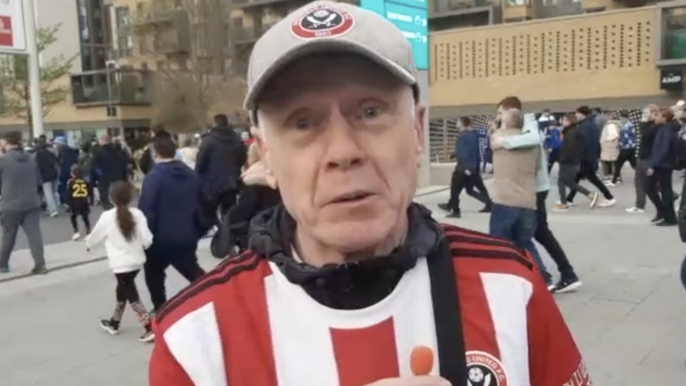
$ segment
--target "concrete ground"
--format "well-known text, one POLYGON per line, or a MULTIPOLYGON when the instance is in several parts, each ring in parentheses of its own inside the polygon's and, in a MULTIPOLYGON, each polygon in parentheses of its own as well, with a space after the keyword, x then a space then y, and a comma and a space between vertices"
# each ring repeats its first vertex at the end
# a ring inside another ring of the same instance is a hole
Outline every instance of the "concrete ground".
MULTIPOLYGON (((565 248, 584 284, 580 292, 557 296, 558 302, 581 348, 596 385, 605 386, 686 385, 686 293, 679 283, 678 272, 685 253, 675 228, 657 228, 649 224, 650 214, 634 215, 625 213, 624 208, 632 204, 633 190, 629 183, 613 189, 619 202, 615 208, 590 210, 585 207, 577 207, 567 213, 550 214, 551 226, 565 248)), ((56 271, 46 276, 21 278, 0 283, 0 382, 4 386, 92 386, 142 386, 147 384, 147 362, 152 346, 137 343, 141 329, 128 309, 120 336, 112 337, 99 330, 98 321, 109 316, 114 302, 114 279, 103 260, 90 263, 56 271)), ((62 235, 49 248, 48 260, 54 266, 87 261, 81 243, 68 242, 68 220, 60 222, 49 219, 51 230, 62 235)), ((475 213, 481 207, 469 197, 463 197, 463 218, 454 223, 473 229, 487 230, 488 215, 475 213)), ((434 210, 436 219, 445 220, 435 204, 448 200, 447 190, 416 198, 434 210)), ((170 270, 169 293, 173 294, 185 285, 184 280, 170 270)), ((203 265, 209 267, 217 262, 201 247, 200 256, 203 265)), ((19 250, 12 260, 20 267, 21 261, 31 259, 25 250, 19 250)), ((149 302, 143 281, 139 276, 138 284, 144 300, 149 302)), ((553 205, 558 196, 551 192, 549 206, 553 205)))

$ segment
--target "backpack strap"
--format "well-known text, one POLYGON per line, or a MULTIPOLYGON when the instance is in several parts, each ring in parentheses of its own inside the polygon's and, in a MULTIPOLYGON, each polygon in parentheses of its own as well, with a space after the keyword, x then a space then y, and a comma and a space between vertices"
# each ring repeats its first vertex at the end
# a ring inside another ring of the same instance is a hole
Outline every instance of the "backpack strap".
POLYGON ((436 328, 438 355, 441 376, 451 382, 451 386, 467 386, 467 369, 460 303, 458 296, 458 288, 452 256, 447 239, 444 237, 439 244, 427 257, 428 268, 430 278, 434 317, 436 328))

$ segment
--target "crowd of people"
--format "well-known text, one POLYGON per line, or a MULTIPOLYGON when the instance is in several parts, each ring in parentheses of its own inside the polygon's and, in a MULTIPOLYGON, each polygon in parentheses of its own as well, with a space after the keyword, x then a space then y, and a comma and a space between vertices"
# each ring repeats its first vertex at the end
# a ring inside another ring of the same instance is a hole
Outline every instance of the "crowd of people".
POLYGON ((449 201, 438 205, 453 218, 461 217, 459 196, 463 190, 486 205, 480 212, 491 213, 490 234, 509 239, 530 252, 550 290, 556 294, 575 290, 582 285, 567 257, 548 227, 545 200, 551 187, 549 177, 554 165, 558 164, 557 183, 559 199, 552 211, 565 212, 570 210, 577 191, 587 198, 590 208, 614 206, 617 202, 609 189, 622 183, 622 169, 627 162, 634 170, 635 204, 627 209, 627 213, 645 213, 647 196, 654 205, 657 213, 651 222, 657 226, 666 227, 678 225, 675 203, 681 195, 673 192, 672 179, 674 172, 684 169, 686 156, 686 118, 683 100, 672 106, 660 107, 652 105, 646 107, 638 129, 626 112, 619 112, 617 120, 608 112, 581 106, 573 113, 554 115, 545 110, 537 119, 534 114, 523 117, 521 102, 515 97, 507 97, 498 106, 497 117, 490 129, 488 152, 492 154, 494 181, 492 196, 484 186, 480 166, 484 161, 470 119, 466 117, 460 119, 461 130, 455 145, 456 168, 453 173, 449 201), (538 241, 547 251, 558 267, 561 278, 558 283, 552 283, 551 277, 541 259, 533 240, 538 241), (580 183, 587 180, 597 191, 593 192, 580 183))
POLYGON ((621 182, 621 167, 628 161, 636 170, 636 213, 645 210, 645 195, 657 206, 656 225, 667 226, 675 223, 671 174, 680 167, 681 135, 673 109, 650 107, 638 131, 627 121, 604 121, 604 115, 583 106, 559 120, 546 112, 537 120, 514 95, 499 102, 488 141, 495 180, 490 195, 481 176, 484 155, 469 118, 461 118, 462 131, 455 146, 457 164, 451 183, 450 202, 438 205, 453 217, 461 217, 459 195, 463 189, 485 205, 481 212, 490 213, 489 235, 437 222, 428 209, 413 202, 426 127, 411 47, 403 33, 388 20, 350 4, 316 1, 293 12, 261 36, 252 52, 245 107, 251 114, 252 131, 238 134, 225 115, 219 115, 196 151, 186 142, 180 148, 168 131, 158 131, 137 164, 145 175, 136 206, 129 168, 130 154, 103 135, 87 166, 77 154, 59 154, 61 140, 53 140, 56 152, 41 142, 35 158, 23 150, 18 137, 8 134, 2 141, 0 218, 3 229, 0 271, 7 272, 17 227, 24 226, 35 261, 34 273, 47 273, 40 233, 41 200, 36 186, 54 196, 47 210, 58 215, 59 202, 67 202, 77 237, 79 216, 87 229, 86 247, 104 244, 117 284, 113 315, 99 323, 109 334, 118 334, 126 305, 130 305, 143 327, 142 342, 156 341, 150 364, 150 386, 190 386, 195 384, 425 386, 507 384, 529 384, 533 386, 593 385, 585 364, 551 294, 573 291, 582 284, 547 222, 546 199, 551 188, 550 169, 558 162, 559 211, 568 211, 577 191, 586 196, 591 207, 609 207, 617 203, 609 188, 621 182), (206 274, 197 261, 198 240, 217 225, 216 255, 226 259, 206 274), (192 284, 167 302, 165 272, 171 265, 192 284), (560 282, 553 283, 533 241, 546 248, 560 270, 560 282), (141 300, 134 280, 142 269, 151 297, 152 315, 141 300), (94 191, 98 191, 105 210, 91 230, 88 215, 94 191), (416 349, 430 354, 427 365, 414 366, 416 349), (599 192, 584 189, 580 181, 588 180, 599 192))
POLYGON ((249 146, 251 137, 243 138, 239 124, 231 123, 225 114, 215 116, 215 126, 203 137, 199 146, 194 146, 190 136, 178 145, 178 138, 163 130, 156 130, 150 142, 141 151, 139 157, 134 157, 126 144, 108 135, 103 135, 96 144, 86 143, 78 150, 67 145, 62 136, 50 142, 42 135, 33 148, 24 147, 14 132, 3 137, 0 161, 1 195, 0 206, 3 234, 0 256, 0 273, 10 273, 9 261, 19 226, 24 228, 35 263, 34 274, 47 274, 40 223, 41 211, 52 217, 59 217, 62 210, 69 213, 74 233, 72 240, 77 241, 84 235, 88 249, 103 243, 117 282, 116 291, 117 304, 111 318, 102 320, 101 327, 115 335, 128 302, 146 329, 140 340, 145 343, 154 340, 150 316, 140 298, 134 280, 143 269, 154 313, 166 302, 165 271, 171 265, 191 283, 206 273, 198 263, 196 252, 198 240, 222 224, 221 231, 216 231, 220 244, 227 244, 223 258, 232 251, 247 248, 247 230, 251 218, 260 211, 281 202, 276 184, 261 162, 255 144, 249 146), (104 211, 91 230, 90 212, 97 198, 104 211), (136 171, 144 174, 137 205, 133 178, 136 171), (81 233, 79 222, 83 223, 85 233, 81 233))

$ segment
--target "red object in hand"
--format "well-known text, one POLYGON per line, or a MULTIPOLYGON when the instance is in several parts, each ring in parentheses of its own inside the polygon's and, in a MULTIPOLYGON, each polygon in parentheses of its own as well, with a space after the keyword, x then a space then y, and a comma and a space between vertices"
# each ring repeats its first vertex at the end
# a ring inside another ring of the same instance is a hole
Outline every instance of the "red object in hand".
POLYGON ((428 347, 424 346, 416 346, 411 353, 410 361, 411 369, 415 376, 420 376, 429 375, 433 367, 434 358, 434 354, 432 349, 428 347))

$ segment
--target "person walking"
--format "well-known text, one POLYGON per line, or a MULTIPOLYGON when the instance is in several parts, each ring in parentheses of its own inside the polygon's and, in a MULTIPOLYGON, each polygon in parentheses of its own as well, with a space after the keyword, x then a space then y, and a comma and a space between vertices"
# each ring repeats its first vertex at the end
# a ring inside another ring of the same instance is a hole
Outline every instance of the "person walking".
POLYGON ((584 141, 577 124, 575 115, 570 113, 563 118, 562 144, 560 150, 560 167, 558 179, 558 187, 560 200, 553 211, 562 212, 569 210, 569 205, 566 200, 567 196, 566 188, 580 192, 588 197, 592 210, 596 205, 599 197, 599 193, 592 193, 587 189, 579 184, 576 177, 579 174, 584 150, 584 141))
POLYGON ((116 181, 111 185, 109 195, 115 207, 102 213, 93 230, 86 238, 86 245, 89 250, 104 242, 110 268, 113 272, 117 281, 116 292, 116 304, 112 316, 108 319, 101 320, 100 326, 111 335, 118 334, 127 302, 131 307, 144 328, 144 333, 139 337, 139 342, 151 342, 155 338, 149 314, 140 299, 135 280, 145 261, 145 249, 151 245, 153 237, 148 228, 145 217, 139 209, 129 207, 133 198, 134 188, 128 182, 116 181))
POLYGON ((35 152, 35 157, 42 182, 42 189, 49 215, 55 217, 59 215, 60 198, 59 193, 59 183, 58 174, 59 164, 58 159, 54 152, 48 149, 48 145, 45 139, 41 137, 38 140, 35 152))
POLYGON ((629 114, 625 111, 620 113, 621 126, 618 143, 619 153, 614 169, 614 174, 610 186, 615 186, 622 182, 621 174, 621 170, 626 162, 628 161, 631 167, 635 170, 637 165, 636 150, 637 143, 636 138, 636 130, 634 125, 629 118, 629 114))
POLYGON ((508 137, 516 137, 521 135, 524 124, 524 117, 520 109, 508 107, 509 103, 505 101, 498 106, 498 115, 501 126, 491 134, 491 148, 493 152, 494 167, 493 204, 489 225, 489 233, 494 236, 504 238, 509 240, 519 247, 529 251, 536 262, 541 275, 548 286, 552 285, 551 275, 547 271, 534 244, 533 239, 537 224, 536 215, 536 178, 540 159, 546 159, 542 152, 542 139, 538 134, 538 127, 534 128, 538 141, 538 146, 523 147, 515 151, 510 151, 502 146, 502 141, 508 137))
POLYGON ((34 157, 25 153, 20 146, 21 140, 17 133, 7 133, 0 142, 0 147, 4 155, 0 157, 0 213, 0 224, 2 228, 2 244, 0 248, 0 273, 10 273, 9 259, 15 244, 19 226, 23 229, 27 237, 30 251, 35 262, 31 274, 48 274, 44 257, 44 250, 42 234, 40 227, 41 203, 37 188, 41 185, 40 173, 34 157))
POLYGON ((218 208, 222 218, 235 203, 240 184, 241 169, 247 160, 247 149, 240 136, 229 123, 227 116, 222 113, 214 117, 214 126, 202 141, 197 156, 195 169, 199 176, 202 183, 205 211, 216 218, 218 208))
POLYGON ((609 120, 602 129, 600 139, 601 149, 601 153, 600 157, 602 166, 603 175, 603 179, 606 186, 612 186, 611 181, 614 174, 614 167, 619 155, 619 142, 621 127, 621 122, 616 120, 609 120))
POLYGON ((248 160, 245 170, 241 176, 242 186, 237 204, 228 211, 212 241, 211 248, 213 255, 217 258, 226 258, 233 251, 241 252, 248 248, 250 221, 261 212, 274 207, 282 202, 278 188, 277 182, 260 157, 257 144, 253 143, 248 147, 248 160))
POLYGON ((108 210, 113 207, 109 200, 109 191, 110 187, 114 182, 121 181, 127 181, 128 175, 128 162, 127 157, 124 151, 115 147, 110 136, 106 134, 100 137, 100 145, 98 151, 94 154, 93 166, 98 182, 98 188, 100 200, 103 209, 108 210))
POLYGON ((66 204, 69 194, 67 190, 67 182, 71 177, 71 167, 78 162, 78 151, 70 146, 69 145, 65 136, 58 136, 53 141, 57 152, 58 164, 59 165, 58 172, 59 185, 58 189, 60 201, 61 203, 66 204))
POLYGON ((81 236, 78 225, 78 217, 81 217, 85 227, 86 235, 90 233, 91 227, 89 218, 90 210, 90 191, 89 186, 84 177, 83 170, 77 165, 73 165, 71 174, 72 178, 67 182, 68 199, 67 203, 69 208, 71 224, 74 232, 72 239, 74 241, 80 240, 81 236))
POLYGON ((171 137, 159 136, 153 140, 153 148, 155 156, 155 165, 144 179, 139 202, 139 208, 145 216, 154 238, 153 243, 146 252, 146 259, 144 267, 146 283, 156 312, 167 301, 165 285, 166 269, 171 265, 190 282, 197 280, 205 273, 198 263, 196 252, 198 241, 204 232, 200 225, 200 199, 201 191, 200 182, 195 172, 186 166, 182 161, 175 159, 176 147, 171 137))
POLYGON ((655 122, 658 126, 658 131, 654 141, 646 175, 648 176, 647 187, 647 195, 656 207, 657 211, 656 217, 651 221, 658 226, 672 226, 677 225, 677 221, 674 206, 674 196, 672 182, 673 166, 670 157, 670 152, 672 148, 674 139, 681 128, 678 122, 674 121, 674 114, 670 107, 663 107, 659 111, 655 118, 655 122))
POLYGON ((80 154, 79 153, 78 165, 81 170, 83 179, 86 183, 88 187, 88 195, 89 205, 92 206, 95 204, 94 185, 97 179, 92 177, 93 155, 93 151, 91 143, 87 141, 82 144, 80 154))
POLYGON ((447 218, 461 218, 460 199, 459 197, 463 189, 466 189, 467 194, 471 196, 486 205, 480 212, 485 213, 489 213, 492 204, 491 200, 480 173, 480 163, 481 155, 479 141, 479 135, 472 125, 471 120, 467 117, 460 117, 461 130, 456 141, 454 154, 457 161, 451 180, 449 202, 438 204, 439 208, 448 212, 447 218))
POLYGON ((553 116, 548 116, 546 121, 542 121, 543 117, 539 118, 539 127, 544 125, 543 130, 545 134, 544 148, 547 153, 548 169, 548 173, 550 173, 554 165, 559 162, 560 156, 560 149, 562 142, 561 129, 557 124, 557 122, 553 116))
MULTIPOLYGON (((598 177, 596 173, 601 152, 600 143, 600 130, 594 122, 593 117, 588 106, 581 106, 576 111, 576 115, 579 131, 584 141, 584 151, 581 162, 580 171, 576 178, 577 184, 581 179, 585 179, 595 186, 605 198, 598 206, 603 208, 612 206, 616 204, 616 200, 608 189, 598 177)), ((572 190, 565 200, 569 203, 573 203, 576 191, 572 190)), ((601 121, 605 119, 603 114, 601 121)))
POLYGON ((648 182, 647 170, 649 169, 649 160, 652 154, 653 144, 658 132, 658 125, 654 122, 659 112, 659 106, 652 104, 645 107, 639 128, 640 137, 639 135, 636 167, 635 172, 634 185, 636 198, 634 206, 630 207, 625 210, 629 213, 645 213, 648 182))
MULTIPOLYGON (((521 135, 499 137, 498 144, 508 150, 515 150, 524 148, 539 147, 541 155, 536 173, 536 228, 534 234, 534 238, 547 252, 556 265, 561 276, 557 283, 553 283, 552 277, 545 266, 535 245, 531 242, 529 250, 551 292, 558 293, 571 292, 581 287, 582 283, 579 279, 564 250, 549 227, 547 220, 546 200, 551 186, 549 175, 546 169, 545 154, 542 147, 544 141, 536 124, 534 114, 526 114, 524 118, 524 127, 521 135)), ((521 110, 522 104, 518 97, 510 96, 503 99, 498 106, 498 115, 500 116, 508 109, 521 110)))

